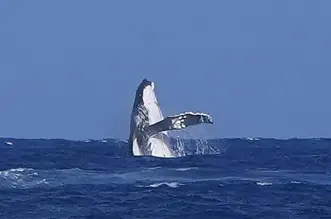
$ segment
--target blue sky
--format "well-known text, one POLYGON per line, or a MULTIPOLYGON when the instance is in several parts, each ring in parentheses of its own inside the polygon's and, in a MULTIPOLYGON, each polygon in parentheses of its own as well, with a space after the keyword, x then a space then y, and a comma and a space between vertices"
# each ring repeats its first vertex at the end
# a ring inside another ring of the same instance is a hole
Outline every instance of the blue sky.
POLYGON ((79 139, 113 137, 124 139, 128 136, 130 114, 136 88, 144 77, 156 82, 157 94, 164 113, 168 115, 190 110, 208 112, 213 116, 215 124, 207 127, 206 137, 272 137, 279 138, 302 137, 331 137, 331 85, 331 54, 330 1, 307 1, 303 0, 283 1, 144 1, 88 1, 84 0, 56 1, 16 1, 2 0, 0 4, 0 74, 1 78, 0 95, 0 136, 32 138, 56 138, 79 139))

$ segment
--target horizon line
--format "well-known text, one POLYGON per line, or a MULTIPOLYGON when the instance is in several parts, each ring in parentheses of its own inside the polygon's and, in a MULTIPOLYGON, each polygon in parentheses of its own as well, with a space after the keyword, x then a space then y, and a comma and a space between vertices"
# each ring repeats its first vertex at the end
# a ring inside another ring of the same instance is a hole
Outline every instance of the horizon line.
MULTIPOLYGON (((268 137, 223 137, 203 138, 195 138, 175 137, 169 136, 170 139, 194 140, 223 140, 231 140, 237 139, 253 141, 262 140, 314 140, 331 139, 331 137, 290 137, 286 138, 268 137)), ((113 137, 109 137, 97 139, 96 138, 78 139, 74 139, 55 137, 48 138, 42 137, 30 137, 32 138, 24 137, 8 137, 0 136, 0 140, 10 139, 17 140, 56 140, 77 141, 86 141, 84 142, 93 141, 111 140, 124 141, 128 142, 128 139, 122 139, 113 137)))

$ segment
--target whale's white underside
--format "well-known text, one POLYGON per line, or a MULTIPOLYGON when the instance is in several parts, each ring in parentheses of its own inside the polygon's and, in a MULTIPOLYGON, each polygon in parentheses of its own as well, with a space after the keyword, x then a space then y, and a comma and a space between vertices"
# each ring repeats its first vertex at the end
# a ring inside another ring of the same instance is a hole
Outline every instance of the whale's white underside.
POLYGON ((168 131, 182 130, 192 125, 196 125, 204 123, 213 124, 212 119, 210 115, 203 113, 186 112, 164 118, 154 91, 154 83, 144 79, 138 88, 136 93, 133 111, 132 112, 130 130, 130 145, 132 141, 132 152, 134 156, 151 156, 167 158, 180 156, 176 150, 173 150, 169 141, 168 131))
MULTIPOLYGON (((143 99, 144 105, 148 112, 149 125, 154 124, 164 119, 164 117, 158 103, 154 90, 154 83, 152 83, 152 86, 148 86, 144 89, 143 94, 143 99)), ((151 156, 160 157, 175 157, 171 148, 168 142, 168 132, 164 131, 152 136, 148 140, 148 144, 150 147, 151 156)), ((133 156, 145 156, 139 148, 136 138, 134 138, 132 148, 133 146, 133 156)), ((140 117, 136 119, 141 119, 140 117)))

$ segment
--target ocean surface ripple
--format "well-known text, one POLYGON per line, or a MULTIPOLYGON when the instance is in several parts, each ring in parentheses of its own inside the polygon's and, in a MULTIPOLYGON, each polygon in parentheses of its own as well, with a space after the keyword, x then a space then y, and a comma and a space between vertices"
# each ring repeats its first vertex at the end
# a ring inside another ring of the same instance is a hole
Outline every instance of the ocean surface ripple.
POLYGON ((196 140, 185 140, 181 146, 187 156, 171 159, 148 157, 132 157, 128 155, 128 142, 114 139, 75 141, 59 139, 22 139, 0 138, 0 218, 135 218, 280 218, 331 218, 331 139, 292 139, 284 140, 256 138, 252 139, 215 139, 204 141, 204 146, 199 145, 196 140))

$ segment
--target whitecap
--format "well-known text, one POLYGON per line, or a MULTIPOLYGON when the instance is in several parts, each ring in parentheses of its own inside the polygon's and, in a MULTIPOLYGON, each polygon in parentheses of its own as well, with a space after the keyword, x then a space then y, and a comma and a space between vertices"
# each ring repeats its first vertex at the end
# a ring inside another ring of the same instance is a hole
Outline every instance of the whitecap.
POLYGON ((242 139, 246 140, 251 141, 256 141, 260 140, 260 138, 254 137, 249 137, 245 138, 242 139))
POLYGON ((148 186, 154 188, 155 188, 165 185, 171 188, 177 188, 182 185, 185 185, 177 182, 163 182, 161 183, 155 183, 148 186))
POLYGON ((28 168, 15 168, 11 169, 5 170, 0 171, 0 175, 3 176, 5 176, 11 173, 22 172, 27 171, 31 171, 34 169, 28 168))
POLYGON ((5 144, 12 146, 13 146, 13 143, 8 141, 6 141, 5 144))
POLYGON ((268 182, 256 182, 257 185, 264 186, 272 185, 272 183, 268 182))
POLYGON ((189 171, 187 170, 199 169, 196 167, 190 167, 186 168, 180 168, 174 169, 177 171, 189 171))
POLYGON ((40 178, 38 174, 34 169, 28 168, 15 168, 11 169, 5 170, 0 171, 0 185, 1 187, 22 188, 34 187, 34 186, 42 184, 48 184, 48 183, 45 178, 40 178))
POLYGON ((160 169, 162 167, 158 166, 155 166, 157 167, 152 167, 148 168, 149 170, 160 169))

